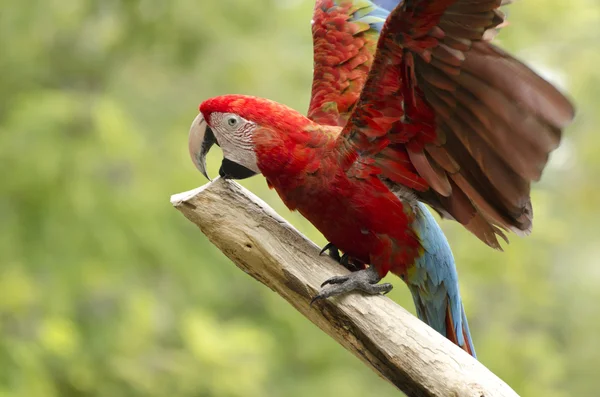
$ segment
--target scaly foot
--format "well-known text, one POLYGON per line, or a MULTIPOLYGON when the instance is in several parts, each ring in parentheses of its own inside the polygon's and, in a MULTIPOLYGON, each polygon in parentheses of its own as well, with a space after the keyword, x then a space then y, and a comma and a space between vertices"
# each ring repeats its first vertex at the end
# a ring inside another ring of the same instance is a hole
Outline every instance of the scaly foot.
POLYGON ((328 298, 334 296, 344 294, 353 291, 362 291, 370 295, 385 294, 392 290, 393 286, 389 283, 377 284, 381 279, 377 271, 373 266, 369 266, 367 269, 354 272, 348 275, 342 276, 335 276, 325 281, 320 287, 325 287, 310 301, 311 306, 315 301, 328 298))

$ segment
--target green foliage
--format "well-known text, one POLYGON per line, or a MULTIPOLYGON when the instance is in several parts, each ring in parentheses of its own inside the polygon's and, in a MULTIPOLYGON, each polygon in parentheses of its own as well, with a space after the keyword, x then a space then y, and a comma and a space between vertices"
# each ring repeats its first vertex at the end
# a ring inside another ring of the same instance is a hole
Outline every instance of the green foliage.
MULTIPOLYGON (((169 195, 205 183, 187 155, 187 130, 200 101, 214 95, 235 92, 266 96, 304 111, 308 105, 313 50, 310 35, 311 0, 179 0, 165 3, 147 0, 72 0, 28 1, 0 0, 0 229, 0 396, 46 397, 95 396, 305 396, 313 394, 355 396, 392 396, 398 393, 271 292, 240 272, 168 203, 169 195)), ((511 26, 500 35, 501 43, 550 76, 555 76, 575 99, 580 113, 533 195, 536 217, 534 234, 525 240, 514 237, 504 254, 493 252, 456 224, 444 222, 459 264, 462 290, 480 360, 525 396, 595 396, 599 388, 600 282, 598 269, 600 144, 595 127, 600 124, 600 52, 600 3, 589 0, 526 0, 509 7, 511 26)), ((319 244, 324 240, 299 214, 291 214, 258 176, 244 183, 319 244)), ((399 280, 390 280, 397 286, 391 297, 413 311, 409 295, 399 280)), ((219 153, 212 153, 210 168, 216 174, 219 153)))

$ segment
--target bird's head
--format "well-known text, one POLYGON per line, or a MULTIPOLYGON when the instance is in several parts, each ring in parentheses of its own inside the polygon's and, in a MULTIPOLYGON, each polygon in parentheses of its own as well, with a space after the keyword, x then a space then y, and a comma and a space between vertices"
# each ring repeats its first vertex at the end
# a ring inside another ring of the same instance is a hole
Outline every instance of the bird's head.
POLYGON ((288 107, 269 100, 249 96, 237 95, 225 95, 206 100, 199 107, 200 112, 191 125, 189 136, 189 150, 191 158, 195 165, 205 177, 210 180, 206 168, 206 156, 213 145, 217 144, 223 151, 223 159, 219 172, 221 178, 242 179, 261 173, 260 160, 258 154, 258 146, 267 140, 270 142, 277 141, 276 137, 298 128, 305 117, 288 107))

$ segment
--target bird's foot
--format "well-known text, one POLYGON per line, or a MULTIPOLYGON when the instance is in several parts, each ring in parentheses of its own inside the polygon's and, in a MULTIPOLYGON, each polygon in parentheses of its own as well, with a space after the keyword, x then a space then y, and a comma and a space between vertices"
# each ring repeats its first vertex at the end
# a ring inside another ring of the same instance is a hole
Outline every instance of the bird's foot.
POLYGON ((360 270, 365 269, 365 264, 361 262, 356 259, 352 258, 346 253, 340 256, 339 250, 336 246, 331 243, 329 243, 320 251, 320 255, 323 255, 327 250, 329 256, 337 262, 344 266, 347 269, 353 272, 360 270))
POLYGON ((329 242, 322 249, 319 254, 319 256, 321 256, 327 251, 329 256, 337 262, 341 262, 341 258, 340 253, 338 249, 333 243, 329 242))
POLYGON ((393 286, 389 283, 377 284, 381 279, 376 269, 372 265, 366 269, 354 272, 350 274, 342 276, 335 276, 328 279, 321 285, 322 289, 311 301, 311 306, 315 301, 343 294, 353 291, 361 291, 371 295, 385 294, 392 290, 393 286))

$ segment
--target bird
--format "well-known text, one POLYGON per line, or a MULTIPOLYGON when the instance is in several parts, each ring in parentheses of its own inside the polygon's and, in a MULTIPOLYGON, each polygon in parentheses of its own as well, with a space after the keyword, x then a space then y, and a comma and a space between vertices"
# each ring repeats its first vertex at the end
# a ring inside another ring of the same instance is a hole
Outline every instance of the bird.
POLYGON ((530 193, 531 183, 540 179, 551 152, 559 146, 563 129, 573 120, 576 111, 567 97, 515 57, 490 42, 506 22, 500 7, 511 2, 507 0, 316 0, 312 21, 314 60, 312 94, 307 115, 274 101, 247 95, 229 94, 203 100, 189 132, 189 153, 194 164, 207 179, 206 155, 216 143, 224 153, 219 172, 220 177, 241 180, 261 173, 290 210, 297 210, 317 228, 329 242, 324 249, 352 272, 325 280, 313 302, 354 291, 372 295, 389 293, 393 284, 380 282, 389 272, 400 277, 409 287, 419 318, 475 358, 476 355, 460 293, 455 261, 450 246, 429 208, 444 218, 456 221, 490 247, 501 250, 500 239, 508 242, 507 231, 523 237, 531 232, 533 215, 530 193))

